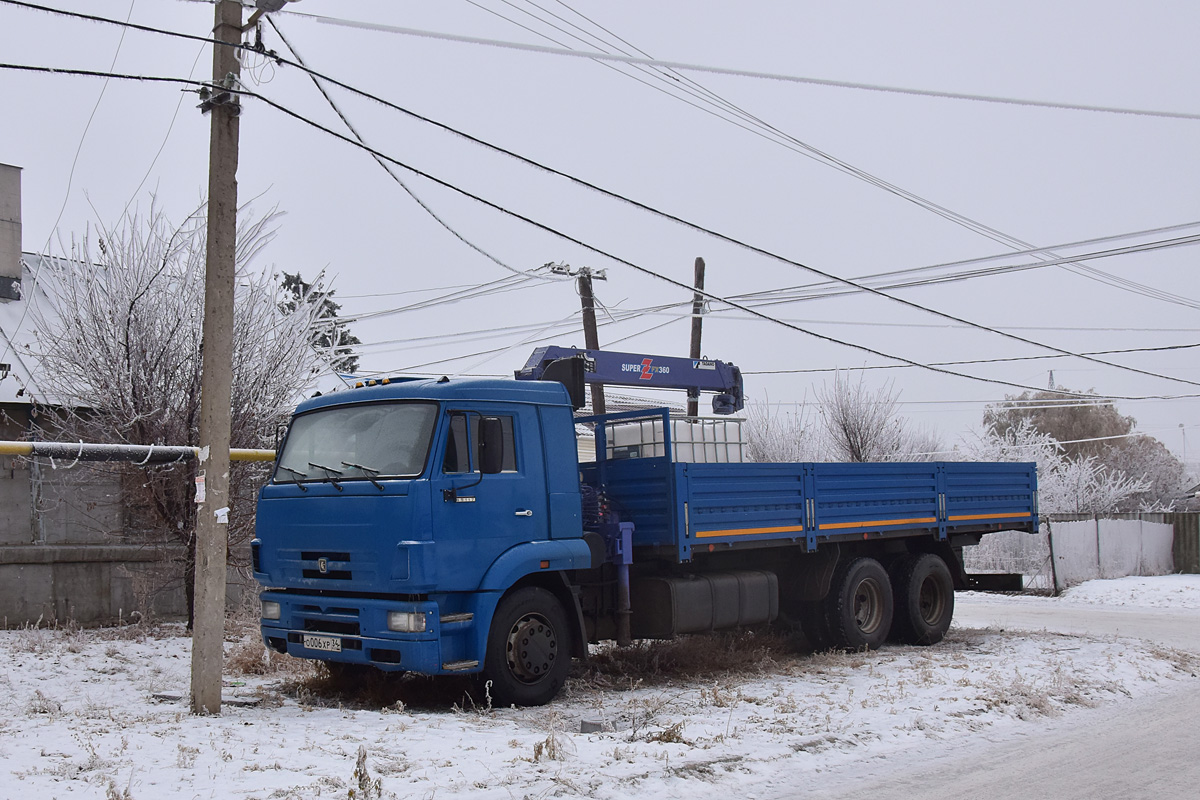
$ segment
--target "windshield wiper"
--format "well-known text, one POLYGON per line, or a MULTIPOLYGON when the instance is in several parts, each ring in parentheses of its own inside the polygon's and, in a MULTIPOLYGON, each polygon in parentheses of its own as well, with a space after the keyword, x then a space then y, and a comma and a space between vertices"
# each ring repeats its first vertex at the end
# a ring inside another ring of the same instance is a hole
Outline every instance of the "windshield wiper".
POLYGON ((371 483, 378 489, 382 491, 385 487, 374 477, 380 474, 380 470, 368 467, 355 463, 342 461, 341 464, 345 466, 355 468, 363 472, 371 483))
POLYGON ((308 466, 324 470, 327 474, 327 480, 333 484, 338 491, 342 491, 343 487, 338 483, 338 479, 333 475, 342 476, 343 472, 323 465, 312 462, 308 462, 308 466))
POLYGON ((300 481, 300 480, 308 477, 307 473, 302 472, 280 464, 278 468, 292 474, 297 479, 293 482, 303 491, 306 492, 307 488, 300 481))

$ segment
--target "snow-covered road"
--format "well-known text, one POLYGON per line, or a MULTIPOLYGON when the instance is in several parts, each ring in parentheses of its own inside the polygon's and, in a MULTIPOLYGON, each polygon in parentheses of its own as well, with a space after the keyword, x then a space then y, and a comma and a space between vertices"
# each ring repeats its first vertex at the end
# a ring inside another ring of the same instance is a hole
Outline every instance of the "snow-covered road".
MULTIPOLYGON (((228 694, 258 698, 257 707, 228 706, 219 718, 191 718, 183 701, 156 701, 154 694, 188 691, 189 641, 177 631, 0 631, 0 798, 293 798, 371 796, 406 798, 721 797, 736 792, 741 800, 775 797, 1017 797, 1055 787, 1050 797, 1135 797, 1161 775, 1180 774, 1200 786, 1178 757, 1195 749, 1195 708, 1182 702, 1200 689, 1196 634, 1200 624, 1200 575, 1102 582, 1063 599, 960 597, 959 622, 943 644, 930 648, 888 647, 876 653, 801 655, 766 649, 735 672, 588 678, 581 670, 561 699, 545 709, 475 709, 411 700, 406 707, 341 703, 304 678, 305 664, 259 676, 227 671, 228 694), (1139 757, 1140 774, 1103 749, 1141 740, 1153 758, 1139 757), (1161 741, 1163 726, 1175 723, 1186 729, 1161 741), (584 719, 603 723, 598 732, 580 733, 584 719), (1127 637, 1152 631, 1166 643, 1127 637), (1079 763, 1082 776, 1063 772, 1063 763, 1079 763), (354 771, 360 752, 368 773, 354 771), (1056 625, 1087 635, 1054 633, 1056 625)), ((229 642, 232 665, 251 662, 245 640, 229 642)), ((1175 797, 1167 786, 1156 797, 1175 797)))
MULTIPOLYGON (((893 800, 1022 798, 1034 794, 1065 800, 1166 800, 1194 797, 1200 784, 1200 685, 1193 681, 1166 688, 1163 692, 1083 710, 1033 724, 999 737, 984 735, 951 748, 919 748, 903 759, 868 759, 858 767, 799 793, 787 786, 775 786, 763 795, 830 800, 861 797, 887 797, 893 800)), ((1046 632, 1090 636, 1135 637, 1163 646, 1200 652, 1200 612, 1189 590, 1195 575, 1096 581, 1071 591, 1061 600, 969 594, 958 596, 955 625, 1019 632, 1046 632)), ((1200 664, 1193 662, 1193 677, 1200 676, 1200 664)))

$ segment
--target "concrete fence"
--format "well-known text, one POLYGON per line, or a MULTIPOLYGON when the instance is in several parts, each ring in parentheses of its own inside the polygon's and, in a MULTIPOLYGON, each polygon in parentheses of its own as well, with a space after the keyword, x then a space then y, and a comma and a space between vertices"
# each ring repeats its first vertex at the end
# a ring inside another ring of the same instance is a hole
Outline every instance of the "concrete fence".
POLYGON ((1135 575, 1151 576, 1182 572, 1200 573, 1197 555, 1200 551, 1199 513, 1177 514, 1126 514, 1107 517, 1057 516, 1045 517, 1037 535, 1014 532, 988 534, 979 546, 965 549, 963 556, 969 572, 1007 572, 1024 574, 1027 588, 1060 591, 1088 580, 1114 578, 1135 575))

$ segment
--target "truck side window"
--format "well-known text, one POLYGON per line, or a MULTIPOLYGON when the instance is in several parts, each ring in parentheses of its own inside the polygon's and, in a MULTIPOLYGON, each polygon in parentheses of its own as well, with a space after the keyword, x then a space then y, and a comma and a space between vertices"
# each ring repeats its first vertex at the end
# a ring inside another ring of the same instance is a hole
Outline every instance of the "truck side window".
MULTIPOLYGON (((478 470, 478 430, 480 415, 475 413, 452 413, 443 460, 442 472, 452 474, 474 472, 478 470)), ((504 445, 503 472, 517 471, 517 464, 513 416, 493 415, 500 419, 503 430, 504 445)))

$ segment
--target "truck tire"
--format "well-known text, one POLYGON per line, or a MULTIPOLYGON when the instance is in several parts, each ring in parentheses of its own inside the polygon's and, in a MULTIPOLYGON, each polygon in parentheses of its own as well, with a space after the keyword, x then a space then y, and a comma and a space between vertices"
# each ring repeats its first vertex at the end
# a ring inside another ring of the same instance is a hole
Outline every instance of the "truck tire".
POLYGON ((893 612, 892 588, 886 569, 875 559, 863 557, 852 560, 839 567, 834 576, 826 603, 826 619, 831 644, 835 647, 850 650, 877 649, 885 642, 891 629, 893 612))
POLYGON ((537 587, 524 587, 513 592, 501 599, 494 616, 489 634, 482 678, 493 703, 500 706, 530 706, 543 705, 554 699, 570 671, 571 635, 566 615, 560 602, 550 591, 537 587))
POLYGON ((954 590, 952 574, 943 559, 933 554, 919 554, 905 557, 892 566, 891 576, 895 610, 890 638, 894 641, 921 646, 934 645, 942 640, 952 621, 954 605, 954 590))

